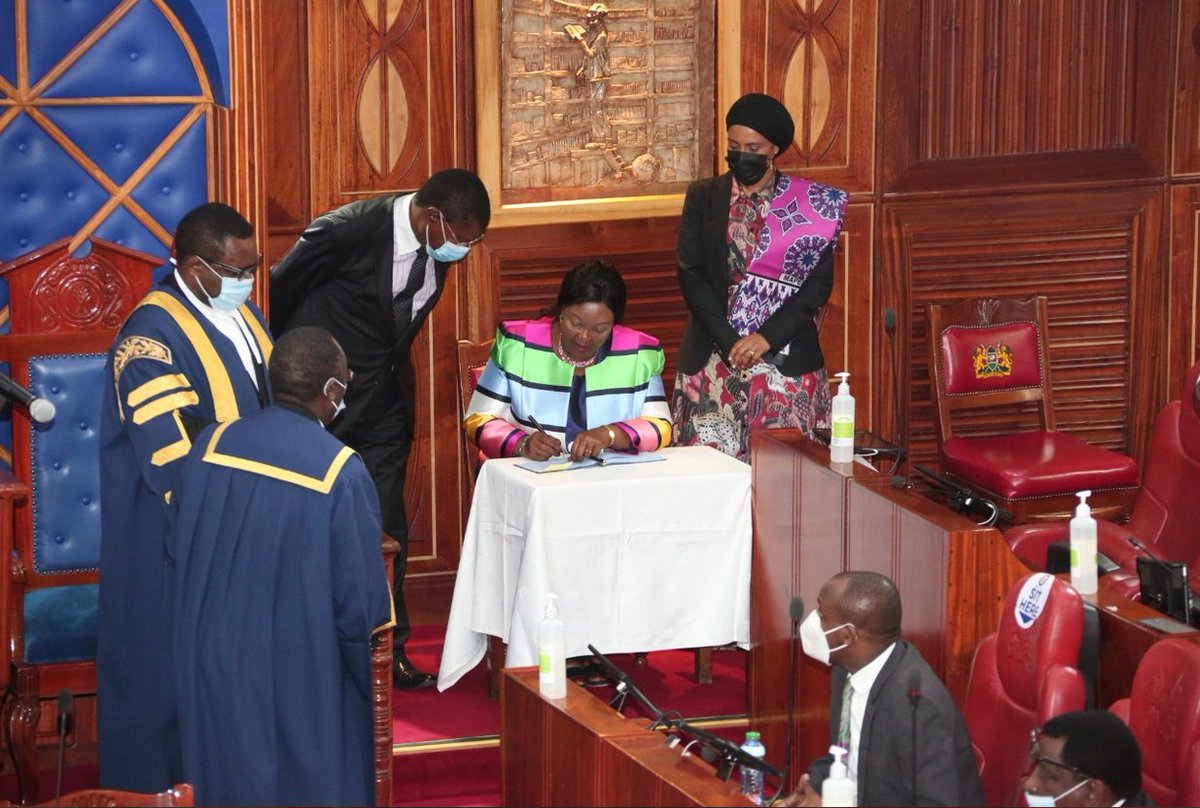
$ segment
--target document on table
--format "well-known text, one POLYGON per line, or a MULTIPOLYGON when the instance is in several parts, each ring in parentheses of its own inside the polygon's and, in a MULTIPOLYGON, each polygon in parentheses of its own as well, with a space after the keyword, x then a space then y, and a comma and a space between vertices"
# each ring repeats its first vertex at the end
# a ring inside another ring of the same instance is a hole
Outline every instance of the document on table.
POLYGON ((516 464, 517 467, 538 473, 565 471, 597 466, 603 466, 648 463, 665 460, 665 455, 652 452, 635 453, 611 452, 605 450, 597 456, 573 461, 566 455, 550 458, 544 461, 523 461, 516 464))

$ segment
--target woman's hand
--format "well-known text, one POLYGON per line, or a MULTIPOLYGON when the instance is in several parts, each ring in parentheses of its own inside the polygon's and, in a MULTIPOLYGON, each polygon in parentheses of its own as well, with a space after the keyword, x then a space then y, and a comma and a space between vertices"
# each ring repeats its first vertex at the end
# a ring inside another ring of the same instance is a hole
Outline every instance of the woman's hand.
POLYGON ((562 455, 564 452, 560 441, 544 432, 536 431, 529 434, 528 438, 524 440, 524 444, 521 448, 520 454, 525 458, 536 461, 543 461, 555 456, 562 455))
POLYGON ((766 339, 756 333, 740 338, 730 350, 729 359, 730 366, 736 371, 746 370, 761 361, 763 355, 770 350, 770 346, 766 339))
MULTIPOLYGON (((601 426, 576 434, 571 449, 571 461, 577 461, 586 457, 593 457, 597 455, 603 450, 612 447, 615 442, 609 431, 610 426, 601 426)), ((611 427, 614 436, 621 430, 611 427)))

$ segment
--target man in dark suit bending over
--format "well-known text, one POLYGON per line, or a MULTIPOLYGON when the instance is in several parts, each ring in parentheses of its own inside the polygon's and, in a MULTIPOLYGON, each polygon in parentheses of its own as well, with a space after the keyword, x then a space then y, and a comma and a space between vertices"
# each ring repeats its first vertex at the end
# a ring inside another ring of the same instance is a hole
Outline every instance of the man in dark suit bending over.
POLYGON ((434 676, 417 670, 405 655, 405 643, 411 631, 402 591, 407 559, 408 529, 402 493, 414 427, 415 375, 409 352, 413 341, 443 291, 448 267, 466 256, 471 246, 482 238, 490 220, 490 206, 485 186, 475 174, 461 169, 448 169, 435 173, 415 194, 391 195, 352 202, 315 220, 271 273, 270 318, 276 336, 299 326, 320 326, 332 333, 347 355, 353 378, 344 396, 345 408, 330 425, 331 432, 361 455, 378 489, 384 531, 400 542, 393 579, 396 616, 393 681, 397 687, 418 688, 435 684, 434 676))
MULTIPOLYGON (((833 667, 831 699, 831 743, 848 749, 849 776, 857 781, 858 806, 915 805, 984 805, 984 793, 964 719, 946 689, 914 646, 900 638, 902 609, 898 591, 890 579, 876 572, 851 571, 834 576, 820 589, 816 610, 808 615, 799 630, 805 654, 833 667), (916 722, 916 745, 912 744, 912 721, 916 722)), ((796 790, 784 800, 783 805, 821 805, 820 791, 833 759, 825 756, 814 762, 796 790)))

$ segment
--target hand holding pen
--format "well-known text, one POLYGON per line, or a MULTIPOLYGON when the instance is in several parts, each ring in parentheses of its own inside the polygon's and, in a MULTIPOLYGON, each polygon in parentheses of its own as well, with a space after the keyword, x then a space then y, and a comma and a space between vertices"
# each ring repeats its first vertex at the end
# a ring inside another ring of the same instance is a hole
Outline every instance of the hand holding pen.
POLYGON ((535 417, 530 415, 529 420, 537 430, 526 437, 520 453, 526 458, 537 461, 546 460, 565 453, 559 440, 549 435, 535 417))

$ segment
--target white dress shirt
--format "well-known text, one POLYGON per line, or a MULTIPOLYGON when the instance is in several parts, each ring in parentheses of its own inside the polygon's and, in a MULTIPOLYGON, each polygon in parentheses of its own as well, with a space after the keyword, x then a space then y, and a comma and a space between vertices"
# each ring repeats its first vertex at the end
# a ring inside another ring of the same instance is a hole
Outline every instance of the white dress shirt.
POLYGON ((850 754, 847 762, 848 776, 857 783, 857 768, 863 723, 871 689, 878 676, 895 648, 895 643, 892 643, 878 656, 864 667, 849 676, 852 689, 851 708, 851 717, 850 754))
MULTIPOLYGON (((407 194, 396 198, 393 208, 393 245, 392 292, 393 297, 406 287, 416 254, 421 245, 411 226, 410 211, 415 194, 407 194)), ((423 284, 413 297, 412 315, 414 319, 436 293, 436 278, 433 261, 427 258, 424 270, 425 277, 423 284)))

